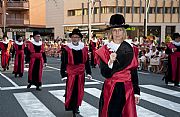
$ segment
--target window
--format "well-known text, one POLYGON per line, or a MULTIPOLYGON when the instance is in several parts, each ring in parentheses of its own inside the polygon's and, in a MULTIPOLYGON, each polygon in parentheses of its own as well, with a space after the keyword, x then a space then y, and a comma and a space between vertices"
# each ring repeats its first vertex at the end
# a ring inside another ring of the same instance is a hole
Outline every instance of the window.
POLYGON ((118 7, 117 11, 118 9, 118 13, 123 13, 123 7, 118 7))
POLYGON ((108 13, 107 12, 107 7, 102 7, 101 9, 101 13, 104 14, 108 13))
POLYGON ((131 13, 131 7, 126 7, 126 13, 131 13))
POLYGON ((99 8, 95 7, 94 10, 94 14, 98 14, 98 12, 99 8))
POLYGON ((68 16, 75 16, 75 10, 68 10, 68 16))
POLYGON ((172 10, 173 14, 179 13, 178 12, 178 8, 177 7, 173 7, 173 12, 172 10))
POLYGON ((109 7, 109 13, 114 13, 115 12, 115 8, 113 7, 109 7))
POLYGON ((134 9, 134 13, 137 14, 139 13, 140 9, 139 7, 135 7, 134 9))
POLYGON ((165 13, 169 14, 171 10, 171 8, 169 7, 165 7, 165 13))
POLYGON ((75 10, 75 16, 82 16, 82 10, 80 8, 79 10, 75 10))
POLYGON ((162 14, 163 8, 161 7, 157 7, 157 14, 162 14))
POLYGON ((149 13, 151 14, 155 13, 155 8, 153 7, 149 7, 149 13))
POLYGON ((145 11, 143 6, 141 9, 141 13, 144 13, 145 11))

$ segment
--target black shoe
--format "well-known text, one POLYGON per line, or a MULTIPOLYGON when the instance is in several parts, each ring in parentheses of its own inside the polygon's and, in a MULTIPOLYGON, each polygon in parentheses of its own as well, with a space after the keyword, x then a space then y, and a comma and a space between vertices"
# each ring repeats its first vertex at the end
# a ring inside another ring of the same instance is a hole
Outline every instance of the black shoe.
POLYGON ((4 68, 3 71, 6 71, 6 68, 4 68))
POLYGON ((40 91, 43 90, 39 87, 36 87, 37 92, 38 91, 40 91))
POLYGON ((9 70, 9 66, 7 66, 7 70, 9 70))
POLYGON ((174 86, 176 87, 180 87, 180 85, 175 83, 174 86))
POLYGON ((15 74, 15 79, 17 76, 17 74, 15 74))
POLYGON ((29 89, 31 86, 31 84, 28 84, 27 88, 29 89))
POLYGON ((75 108, 77 109, 73 110, 73 113, 78 114, 80 113, 79 108, 75 108))

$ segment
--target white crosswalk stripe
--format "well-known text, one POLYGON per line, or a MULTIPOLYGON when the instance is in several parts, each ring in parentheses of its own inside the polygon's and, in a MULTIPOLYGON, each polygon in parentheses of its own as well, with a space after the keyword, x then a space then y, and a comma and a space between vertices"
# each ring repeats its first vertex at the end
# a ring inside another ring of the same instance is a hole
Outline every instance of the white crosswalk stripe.
MULTIPOLYGON (((29 117, 39 117, 43 116, 52 117, 56 116, 51 112, 51 109, 49 109, 36 97, 32 93, 28 92, 24 92, 26 93, 14 93, 14 95, 17 100, 22 107, 25 112, 28 116, 29 117)), ((180 113, 180 104, 171 100, 164 99, 163 97, 159 96, 151 95, 154 93, 149 94, 146 92, 141 92, 141 99, 153 105, 157 105, 162 108, 164 109, 171 110, 174 112, 180 113)), ((94 102, 89 103, 90 100, 87 97, 86 101, 83 101, 81 106, 80 109, 80 115, 84 117, 98 117, 98 108, 91 105, 94 102)), ((159 111, 153 112, 152 110, 154 109, 150 109, 144 105, 138 105, 137 108, 138 117, 164 117, 165 114, 161 113, 157 112, 159 111)), ((173 97, 175 98, 179 98, 179 91, 176 91, 165 88, 159 86, 151 85, 142 85, 141 87, 167 95, 175 96, 173 97)), ((97 88, 85 88, 85 95, 87 95, 91 97, 95 97, 99 102, 99 100, 101 94, 101 90, 97 88)), ((50 90, 49 92, 53 97, 54 99, 64 103, 65 102, 65 98, 62 96, 66 93, 65 92, 64 90, 50 90)), ((64 109, 64 107, 60 107, 63 109, 64 109)))
MULTIPOLYGON (((138 117, 164 117, 158 114, 148 110, 142 107, 138 106, 137 105, 137 109, 138 117)), ((99 89, 93 88, 86 88, 85 91, 86 92, 98 98, 100 97, 101 91, 99 89)))
MULTIPOLYGON (((86 102, 84 100, 82 103, 82 107, 84 108, 80 108, 80 113, 81 111, 80 115, 82 115, 84 117, 97 117, 98 113, 98 109, 97 109, 86 102)), ((54 91, 50 91, 50 93, 54 94, 53 95, 64 103, 65 102, 65 98, 62 96, 66 93, 65 92, 64 90, 58 90, 54 91)))
POLYGON ((14 95, 17 100, 22 107, 25 112, 26 113, 28 117, 55 117, 55 116, 50 110, 46 108, 46 106, 39 101, 31 92, 27 92, 25 93, 15 93, 14 95))

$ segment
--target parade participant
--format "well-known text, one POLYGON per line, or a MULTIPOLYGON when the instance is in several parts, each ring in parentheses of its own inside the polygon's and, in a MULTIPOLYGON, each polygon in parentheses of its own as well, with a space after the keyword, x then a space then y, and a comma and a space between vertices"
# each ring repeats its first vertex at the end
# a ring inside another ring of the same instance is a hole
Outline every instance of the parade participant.
POLYGON ((167 45, 166 54, 170 55, 168 57, 168 74, 166 78, 165 79, 166 84, 168 84, 168 82, 173 82, 174 84, 174 86, 178 86, 179 88, 180 76, 180 34, 178 33, 174 33, 173 36, 173 41, 167 45))
POLYGON ((10 53, 12 49, 12 40, 11 42, 5 34, 3 37, 3 41, 0 42, 0 47, 2 51, 1 56, 1 65, 4 71, 8 70, 9 68, 10 57, 10 53))
POLYGON ((14 67, 14 71, 13 72, 15 75, 16 78, 18 74, 20 78, 21 76, 22 78, 24 71, 24 55, 25 43, 24 45, 22 36, 17 36, 16 39, 17 39, 14 44, 13 47, 12 57, 13 59, 15 53, 14 67))
POLYGON ((43 65, 47 66, 46 65, 47 61, 46 59, 46 55, 44 51, 44 45, 41 40, 40 42, 41 37, 39 32, 37 31, 33 32, 33 34, 34 40, 29 43, 28 45, 27 56, 30 56, 27 58, 30 58, 28 75, 28 83, 29 83, 27 87, 28 88, 32 87, 31 86, 31 85, 35 85, 36 86, 36 90, 41 90, 41 88, 40 88, 42 84, 42 79, 43 65))
POLYGON ((97 45, 96 47, 97 41, 95 33, 92 38, 92 40, 90 40, 89 48, 89 52, 91 52, 91 64, 92 68, 95 68, 97 63, 96 59, 95 58, 95 52, 97 48, 96 49, 97 45))
POLYGON ((61 62, 61 75, 63 80, 66 76, 67 78, 66 84, 65 101, 65 110, 68 111, 73 111, 73 115, 79 114, 79 105, 80 107, 83 99, 84 92, 85 74, 85 69, 88 78, 91 78, 91 71, 89 63, 88 52, 88 48, 83 45, 85 44, 80 41, 81 40, 83 36, 80 31, 79 29, 74 29, 69 35, 69 36, 71 39, 71 43, 69 43, 65 46, 62 49, 61 62))
POLYGON ((129 26, 125 24, 125 20, 123 16, 119 14, 116 14, 111 16, 110 21, 110 27, 106 28, 111 31, 110 32, 112 35, 112 41, 109 43, 105 45, 98 50, 96 52, 97 56, 96 57, 100 66, 102 76, 106 78, 103 86, 99 104, 99 117, 137 117, 136 109, 136 105, 134 105, 139 103, 140 88, 139 90, 137 71, 138 64, 137 57, 137 48, 135 49, 132 44, 132 46, 126 41, 124 40, 127 38, 127 34, 125 29, 129 26))

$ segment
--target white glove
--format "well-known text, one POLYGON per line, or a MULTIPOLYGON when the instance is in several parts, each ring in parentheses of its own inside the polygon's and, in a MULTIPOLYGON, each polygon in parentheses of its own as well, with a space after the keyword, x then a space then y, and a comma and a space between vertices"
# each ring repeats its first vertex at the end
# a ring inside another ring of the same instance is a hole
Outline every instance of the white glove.
POLYGON ((92 79, 92 76, 88 74, 87 77, 88 79, 92 79))
POLYGON ((110 61, 113 62, 116 60, 117 54, 115 53, 111 53, 110 56, 110 61))
POLYGON ((62 81, 67 80, 67 77, 65 77, 61 79, 62 81))
POLYGON ((44 63, 44 67, 48 66, 47 65, 47 63, 44 63))

